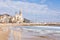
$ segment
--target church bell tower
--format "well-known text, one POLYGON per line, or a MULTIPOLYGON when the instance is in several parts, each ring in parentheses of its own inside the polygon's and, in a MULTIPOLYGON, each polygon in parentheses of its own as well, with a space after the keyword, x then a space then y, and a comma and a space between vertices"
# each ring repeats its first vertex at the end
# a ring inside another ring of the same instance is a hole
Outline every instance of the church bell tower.
POLYGON ((22 10, 20 10, 19 13, 21 22, 23 22, 24 21, 22 13, 22 10))

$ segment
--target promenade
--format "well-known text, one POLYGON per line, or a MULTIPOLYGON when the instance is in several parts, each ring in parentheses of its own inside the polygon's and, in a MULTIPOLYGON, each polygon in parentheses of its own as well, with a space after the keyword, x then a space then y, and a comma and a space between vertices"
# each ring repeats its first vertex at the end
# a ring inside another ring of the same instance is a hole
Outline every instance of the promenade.
POLYGON ((0 23, 0 26, 60 26, 60 23, 0 23))

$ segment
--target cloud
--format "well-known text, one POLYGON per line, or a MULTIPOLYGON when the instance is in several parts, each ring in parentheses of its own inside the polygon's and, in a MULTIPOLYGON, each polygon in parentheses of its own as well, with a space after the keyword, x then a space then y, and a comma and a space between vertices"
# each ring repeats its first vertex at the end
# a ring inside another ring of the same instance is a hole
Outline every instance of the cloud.
POLYGON ((40 3, 44 3, 48 0, 41 0, 40 3))
POLYGON ((10 15, 14 15, 16 11, 17 12, 18 12, 22 9, 24 17, 28 18, 29 19, 34 20, 37 21, 35 20, 39 21, 59 21, 60 19, 59 14, 60 16, 60 12, 55 10, 52 10, 48 8, 48 5, 42 4, 44 5, 32 3, 17 1, 18 2, 14 1, 6 1, 4 2, 0 2, 0 13, 2 13, 6 12, 10 14, 10 15), (38 20, 38 19, 39 19, 40 20, 38 20))
POLYGON ((47 5, 40 5, 32 3, 22 2, 9 2, 11 3, 7 2, 0 2, 0 8, 4 9, 1 7, 4 7, 5 9, 5 7, 9 9, 13 8, 12 9, 20 10, 21 7, 23 11, 27 13, 45 13, 47 10, 47 5))
POLYGON ((9 1, 13 1, 11 0, 0 0, 0 2, 9 1))

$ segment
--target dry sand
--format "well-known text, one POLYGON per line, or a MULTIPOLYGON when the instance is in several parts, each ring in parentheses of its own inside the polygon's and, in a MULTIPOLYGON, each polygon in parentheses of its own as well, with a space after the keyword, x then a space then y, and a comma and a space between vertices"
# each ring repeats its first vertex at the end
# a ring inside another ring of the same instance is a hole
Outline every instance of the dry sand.
POLYGON ((7 27, 0 27, 0 40, 8 40, 9 34, 10 31, 5 28, 7 27))

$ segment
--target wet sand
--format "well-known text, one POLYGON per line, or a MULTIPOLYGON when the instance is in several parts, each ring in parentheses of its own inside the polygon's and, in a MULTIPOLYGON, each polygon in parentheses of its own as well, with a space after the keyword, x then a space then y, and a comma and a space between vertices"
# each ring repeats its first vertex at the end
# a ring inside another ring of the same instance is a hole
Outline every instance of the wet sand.
MULTIPOLYGON (((45 30, 41 30, 38 32, 30 30, 21 30, 23 31, 12 30, 12 35, 13 39, 10 40, 13 40, 60 40, 60 31, 51 31, 45 30)), ((0 40, 9 40, 11 39, 8 39, 12 37, 10 35, 9 37, 10 32, 8 29, 4 28, 0 28, 0 40), (4 29, 6 30, 3 30, 4 29)))
POLYGON ((25 30, 22 34, 22 40, 60 40, 60 33, 58 32, 53 32, 45 34, 42 34, 38 32, 26 31, 25 30))
POLYGON ((21 32, 15 31, 13 31, 13 34, 14 40, 21 40, 21 32))

